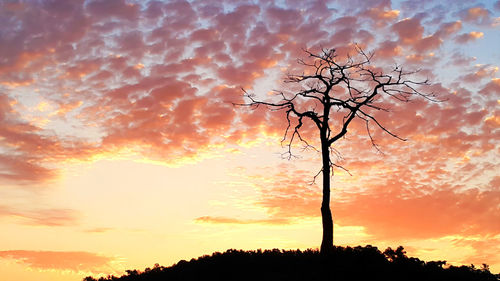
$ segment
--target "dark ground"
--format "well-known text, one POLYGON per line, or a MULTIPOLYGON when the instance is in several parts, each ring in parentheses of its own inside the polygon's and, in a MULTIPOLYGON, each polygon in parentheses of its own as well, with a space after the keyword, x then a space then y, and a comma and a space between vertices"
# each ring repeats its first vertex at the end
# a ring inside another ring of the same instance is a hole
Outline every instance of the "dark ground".
POLYGON ((331 255, 321 255, 317 250, 295 251, 275 250, 255 251, 229 250, 223 253, 216 252, 210 256, 204 256, 188 261, 182 260, 173 266, 165 267, 156 265, 152 268, 147 268, 143 271, 127 270, 127 274, 120 277, 111 276, 97 279, 87 276, 84 281, 101 281, 118 280, 122 281, 191 280, 329 280, 341 281, 346 280, 352 281, 365 280, 404 281, 408 280, 431 281, 442 281, 448 280, 459 281, 466 280, 471 281, 500 280, 500 274, 492 274, 489 270, 487 265, 477 268, 473 266, 447 266, 445 261, 433 261, 425 262, 417 258, 408 257, 402 246, 395 250, 390 248, 382 252, 377 248, 372 246, 359 247, 343 247, 337 246, 331 255))

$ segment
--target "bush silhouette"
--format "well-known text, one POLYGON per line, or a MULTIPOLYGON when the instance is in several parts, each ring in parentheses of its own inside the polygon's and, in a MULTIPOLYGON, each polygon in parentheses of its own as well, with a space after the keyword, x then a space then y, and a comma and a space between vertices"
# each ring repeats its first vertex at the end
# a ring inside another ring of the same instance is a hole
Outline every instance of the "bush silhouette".
POLYGON ((120 277, 110 276, 103 278, 86 277, 83 281, 106 281, 117 280, 121 281, 192 280, 333 280, 337 281, 376 280, 394 281, 399 280, 452 281, 490 281, 500 280, 500 274, 492 274, 484 263, 481 269, 472 266, 453 266, 445 267, 446 261, 432 261, 426 262, 416 258, 408 257, 403 247, 399 246, 396 250, 389 248, 382 252, 376 247, 368 245, 364 247, 334 247, 333 252, 327 255, 321 255, 318 250, 265 250, 247 251, 230 249, 223 253, 215 252, 210 256, 206 255, 189 261, 182 260, 170 267, 164 267, 157 264, 152 268, 147 268, 142 272, 135 270, 126 270, 127 274, 120 277))

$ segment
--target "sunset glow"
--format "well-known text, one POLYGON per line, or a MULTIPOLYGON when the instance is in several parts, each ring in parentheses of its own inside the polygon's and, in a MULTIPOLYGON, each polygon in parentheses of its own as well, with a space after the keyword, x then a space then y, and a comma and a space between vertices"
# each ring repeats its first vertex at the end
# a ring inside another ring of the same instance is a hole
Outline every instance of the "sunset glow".
MULTIPOLYGON (((399 65, 432 84, 424 90, 435 93, 443 102, 433 102, 417 97, 406 103, 389 103, 390 112, 376 112, 377 120, 406 141, 400 141, 374 126, 369 128, 377 148, 371 142, 364 122, 353 122, 346 136, 334 144, 337 164, 348 170, 334 169, 331 206, 334 219, 334 243, 338 245, 373 245, 380 248, 404 246, 408 254, 426 260, 445 260, 452 265, 488 264, 493 273, 500 273, 500 30, 500 1, 405 1, 387 0, 241 1, 25 0, 0 0, 0 279, 7 281, 76 281, 88 276, 122 275, 127 269, 143 269, 158 263, 164 266, 226 249, 297 249, 318 248, 321 242, 321 184, 313 181, 321 166, 320 154, 297 141, 292 148, 296 157, 282 157, 287 148, 281 142, 287 125, 284 112, 233 106, 245 102, 242 89, 264 100, 276 98, 276 90, 293 91, 293 85, 283 82, 286 74, 307 72, 296 60, 305 57, 304 49, 316 52, 331 47, 344 56, 353 52, 356 45, 373 54, 372 68, 390 70, 399 65)), ((304 124, 303 134, 314 145, 318 142, 314 124, 304 124)))

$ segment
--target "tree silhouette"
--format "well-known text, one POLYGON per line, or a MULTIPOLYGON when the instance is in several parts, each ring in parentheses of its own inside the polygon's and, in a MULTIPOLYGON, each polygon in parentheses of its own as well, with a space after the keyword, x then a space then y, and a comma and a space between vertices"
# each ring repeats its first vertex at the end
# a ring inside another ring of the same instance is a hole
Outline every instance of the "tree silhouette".
POLYGON ((255 95, 249 93, 243 89, 248 102, 236 105, 254 107, 265 106, 272 110, 285 110, 288 124, 282 142, 286 143, 288 159, 292 156, 292 143, 297 140, 305 144, 305 148, 311 148, 321 153, 322 167, 314 179, 322 172, 323 177, 322 186, 322 200, 321 209, 323 234, 320 252, 329 253, 333 248, 333 222, 330 206, 330 196, 331 176, 334 168, 346 169, 332 161, 332 156, 340 154, 331 145, 345 136, 354 119, 359 119, 366 124, 366 131, 374 148, 379 150, 373 139, 370 129, 372 123, 387 134, 400 140, 404 140, 381 124, 373 114, 378 111, 388 111, 387 102, 390 97, 399 102, 409 102, 412 96, 420 96, 433 101, 437 101, 432 93, 428 94, 421 92, 419 86, 428 85, 428 80, 417 81, 410 78, 419 71, 404 72, 402 66, 395 66, 389 73, 385 73, 370 64, 373 54, 368 54, 356 45, 355 48, 357 53, 353 56, 346 55, 343 59, 338 56, 335 49, 324 49, 318 54, 305 50, 307 60, 299 59, 298 63, 305 68, 302 74, 288 74, 284 82, 293 84, 294 89, 287 91, 276 91, 280 101, 268 101, 258 100, 255 95), (320 150, 316 148, 306 136, 300 135, 306 121, 312 121, 312 127, 316 128, 319 133, 320 150))
POLYGON ((319 280, 358 281, 376 280, 395 281, 403 280, 408 281, 434 280, 447 281, 500 281, 500 275, 491 273, 486 265, 479 269, 472 266, 451 266, 443 267, 446 261, 432 261, 426 262, 416 258, 406 256, 402 246, 396 250, 388 249, 382 253, 377 247, 368 245, 364 247, 333 247, 332 253, 327 256, 321 254, 316 250, 281 250, 277 249, 267 250, 247 251, 230 249, 222 253, 216 252, 211 255, 205 255, 189 261, 183 260, 174 265, 167 267, 156 265, 152 268, 147 268, 143 271, 129 270, 121 277, 109 276, 96 279, 90 276, 82 281, 175 281, 206 280, 279 281, 283 280, 290 281, 308 280, 313 281, 319 280), (333 278, 331 271, 337 272, 333 278))

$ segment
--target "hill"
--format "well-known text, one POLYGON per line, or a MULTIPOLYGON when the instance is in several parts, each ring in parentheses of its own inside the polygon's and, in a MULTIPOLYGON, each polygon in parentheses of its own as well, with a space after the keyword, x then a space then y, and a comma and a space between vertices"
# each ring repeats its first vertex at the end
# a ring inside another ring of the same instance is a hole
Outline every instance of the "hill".
POLYGON ((446 266, 446 261, 432 261, 426 262, 419 259, 407 256, 404 248, 400 246, 396 250, 389 248, 382 252, 376 247, 368 245, 364 247, 344 247, 336 246, 334 252, 330 255, 322 255, 316 250, 259 250, 255 251, 229 250, 223 253, 218 252, 188 261, 182 260, 173 266, 167 267, 156 265, 152 268, 147 268, 142 272, 135 270, 126 270, 127 274, 120 277, 110 276, 103 278, 86 277, 83 281, 152 281, 161 280, 165 281, 176 280, 296 280, 333 280, 337 281, 378 280, 390 281, 394 280, 457 281, 495 281, 500 280, 500 274, 492 274, 484 263, 481 269, 472 266, 446 266))

